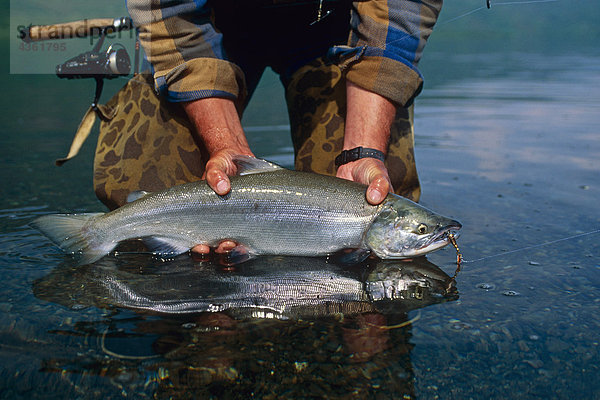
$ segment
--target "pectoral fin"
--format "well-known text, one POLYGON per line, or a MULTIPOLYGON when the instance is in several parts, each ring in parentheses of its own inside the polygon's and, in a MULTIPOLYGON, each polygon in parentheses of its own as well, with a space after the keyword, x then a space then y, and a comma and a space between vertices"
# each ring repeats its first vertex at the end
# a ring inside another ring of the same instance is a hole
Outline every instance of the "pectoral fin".
POLYGON ((336 253, 330 256, 330 258, 334 263, 342 265, 353 265, 358 264, 362 262, 368 258, 371 253, 371 251, 367 249, 347 249, 336 253))
POLYGON ((152 236, 148 237, 144 237, 142 240, 152 253, 164 257, 173 257, 186 252, 192 247, 187 243, 182 242, 181 239, 176 238, 162 237, 157 237, 152 236))

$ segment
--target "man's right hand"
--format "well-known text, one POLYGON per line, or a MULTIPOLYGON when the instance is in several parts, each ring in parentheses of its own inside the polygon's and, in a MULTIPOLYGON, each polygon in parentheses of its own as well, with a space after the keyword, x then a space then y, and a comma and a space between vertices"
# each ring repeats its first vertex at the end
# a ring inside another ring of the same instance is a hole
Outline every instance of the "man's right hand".
POLYGON ((224 149, 214 153, 206 164, 205 172, 203 177, 211 188, 219 195, 226 195, 231 189, 229 176, 235 175, 237 172, 237 167, 233 161, 233 157, 240 154, 254 156, 249 150, 241 152, 230 149, 224 149))
POLYGON ((250 149, 241 125, 240 119, 233 101, 225 98, 204 98, 182 104, 185 110, 196 129, 210 156, 205 168, 205 173, 203 177, 211 188, 219 195, 226 195, 231 189, 229 176, 236 174, 237 168, 232 158, 237 155, 243 155, 254 156, 250 149))

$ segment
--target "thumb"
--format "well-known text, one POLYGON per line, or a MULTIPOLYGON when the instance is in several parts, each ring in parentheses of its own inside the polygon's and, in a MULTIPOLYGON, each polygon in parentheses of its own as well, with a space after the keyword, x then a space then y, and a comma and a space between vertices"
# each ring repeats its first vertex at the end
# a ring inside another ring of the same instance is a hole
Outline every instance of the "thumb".
POLYGON ((372 205, 376 205, 380 204, 391 190, 391 185, 388 179, 387 180, 385 176, 381 175, 371 181, 367 189, 366 196, 368 202, 372 205))

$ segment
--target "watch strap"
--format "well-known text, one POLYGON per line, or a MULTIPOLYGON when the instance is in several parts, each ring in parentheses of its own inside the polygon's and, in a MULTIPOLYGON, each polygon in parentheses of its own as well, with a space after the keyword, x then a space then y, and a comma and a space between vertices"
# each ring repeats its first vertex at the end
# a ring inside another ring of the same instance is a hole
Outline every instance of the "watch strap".
POLYGON ((357 147, 352 149, 343 151, 336 157, 335 162, 336 167, 361 159, 366 158, 373 158, 378 159, 383 162, 385 161, 385 157, 384 153, 376 149, 360 147, 357 147))

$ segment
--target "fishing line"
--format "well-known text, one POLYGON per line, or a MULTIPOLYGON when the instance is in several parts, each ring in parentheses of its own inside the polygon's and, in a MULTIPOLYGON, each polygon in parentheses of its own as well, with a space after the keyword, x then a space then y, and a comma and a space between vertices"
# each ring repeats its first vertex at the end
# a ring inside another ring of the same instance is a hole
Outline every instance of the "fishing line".
POLYGON ((550 241, 537 244, 499 253, 493 255, 487 256, 472 260, 461 260, 461 263, 473 263, 510 254, 516 253, 549 245, 577 238, 596 234, 600 233, 600 228, 595 230, 586 232, 581 234, 573 235, 550 241))
POLYGON ((524 4, 543 3, 554 2, 561 1, 559 0, 530 0, 526 1, 516 1, 508 2, 490 3, 495 6, 500 5, 505 5, 524 4))
MULTIPOLYGON (((482 7, 477 8, 467 12, 463 14, 456 17, 454 17, 449 20, 447 20, 437 24, 438 28, 452 22, 472 14, 481 10, 485 9, 487 8, 482 6, 482 7)), ((397 40, 403 40, 404 38, 400 39, 397 40)))
POLYGON ((375 328, 383 330, 390 330, 402 328, 412 324, 417 321, 421 318, 421 310, 418 310, 418 314, 414 317, 413 318, 398 324, 394 325, 379 325, 371 323, 367 321, 366 324, 375 328))
MULTIPOLYGON (((477 8, 473 9, 462 14, 444 21, 437 23, 434 29, 436 31, 440 29, 440 27, 444 26, 450 23, 463 18, 482 10, 490 9, 486 6, 482 6, 477 8)), ((526 0, 524 1, 520 1, 498 2, 500 3, 493 2, 489 3, 493 6, 506 5, 520 5, 538 3, 543 3, 556 2, 561 0, 526 0)), ((401 41, 416 35, 418 31, 416 32, 407 32, 408 37, 404 37, 388 43, 387 45, 401 41)))

